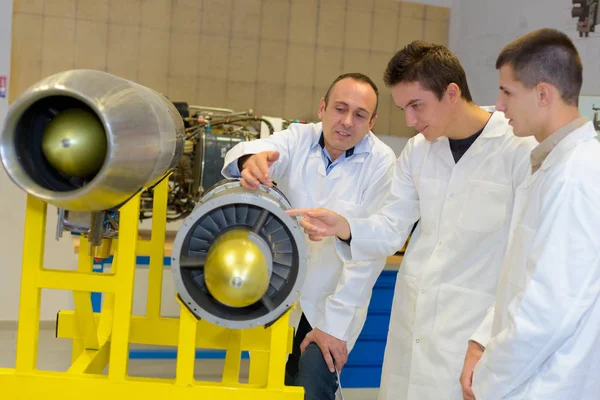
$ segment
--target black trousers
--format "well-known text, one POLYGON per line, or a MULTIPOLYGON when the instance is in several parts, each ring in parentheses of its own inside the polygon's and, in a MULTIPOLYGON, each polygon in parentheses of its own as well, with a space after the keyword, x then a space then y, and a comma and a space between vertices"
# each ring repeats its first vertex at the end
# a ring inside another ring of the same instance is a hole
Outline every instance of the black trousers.
POLYGON ((337 374, 330 372, 324 359, 322 352, 315 342, 310 343, 302 355, 299 347, 312 328, 303 313, 293 340, 292 352, 289 356, 286 366, 285 383, 288 386, 303 386, 305 393, 305 400, 334 400, 336 391, 338 387, 337 374))

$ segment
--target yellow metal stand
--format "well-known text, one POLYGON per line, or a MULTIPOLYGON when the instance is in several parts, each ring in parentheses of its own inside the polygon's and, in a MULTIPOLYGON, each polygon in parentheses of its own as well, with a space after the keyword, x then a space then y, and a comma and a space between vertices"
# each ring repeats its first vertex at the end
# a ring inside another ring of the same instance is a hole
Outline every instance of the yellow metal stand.
POLYGON ((29 195, 27 200, 19 318, 16 354, 16 368, 0 370, 0 399, 39 399, 54 400, 81 399, 100 400, 129 398, 193 400, 204 399, 304 399, 302 388, 284 386, 286 355, 290 352, 293 330, 289 325, 289 311, 271 326, 240 330, 225 329, 196 318, 181 304, 180 318, 160 317, 168 186, 168 180, 164 179, 154 190, 152 236, 150 240, 137 240, 140 196, 136 196, 120 209, 119 239, 113 241, 114 261, 110 273, 92 273, 93 258, 87 254, 87 239, 81 237, 77 271, 52 270, 43 267, 47 204, 29 195), (42 371, 36 368, 38 345, 41 292, 43 288, 73 291, 75 310, 59 312, 57 334, 58 338, 70 338, 73 342, 72 364, 66 372, 42 371), (128 377, 129 343, 177 347, 176 379, 128 377), (225 364, 221 382, 202 382, 194 379, 195 348, 226 349, 225 364), (136 255, 150 255, 150 265, 146 316, 133 316, 132 310, 136 255), (250 352, 249 384, 239 382, 241 351, 250 352), (94 314, 91 304, 91 292, 105 293, 102 311, 94 314))

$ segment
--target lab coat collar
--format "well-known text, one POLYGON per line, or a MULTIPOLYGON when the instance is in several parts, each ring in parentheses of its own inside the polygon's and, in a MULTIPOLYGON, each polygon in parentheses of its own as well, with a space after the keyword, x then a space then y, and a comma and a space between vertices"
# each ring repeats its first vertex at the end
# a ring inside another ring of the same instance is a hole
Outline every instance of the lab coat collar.
MULTIPOLYGON (((493 113, 487 123, 483 131, 461 158, 459 163, 463 164, 479 152, 484 140, 493 138, 502 137, 510 127, 503 113, 495 110, 495 107, 489 106, 488 105, 480 108, 493 113)), ((436 153, 448 166, 452 167, 457 164, 454 160, 450 149, 449 140, 447 137, 443 137, 434 143, 433 149, 436 153)))
MULTIPOLYGON (((358 143, 354 147, 350 155, 350 150, 346 151, 346 159, 350 162, 354 162, 357 160, 363 160, 366 155, 370 154, 373 146, 373 135, 370 130, 369 133, 358 143), (355 157, 362 154, 364 157, 355 157)), ((313 135, 310 154, 309 157, 312 158, 321 157, 322 146, 320 144, 323 133, 322 128, 322 123, 320 122, 313 125, 313 135)))
POLYGON ((485 106, 481 108, 489 112, 493 113, 485 127, 480 137, 490 138, 495 137, 499 137, 505 134, 510 127, 507 122, 507 120, 503 112, 496 111, 494 106, 485 106))
POLYGON ((596 137, 597 133, 591 121, 585 122, 585 124, 569 133, 563 140, 561 140, 545 159, 540 168, 542 170, 546 170, 561 160, 563 155, 564 155, 579 144, 585 141, 596 137))

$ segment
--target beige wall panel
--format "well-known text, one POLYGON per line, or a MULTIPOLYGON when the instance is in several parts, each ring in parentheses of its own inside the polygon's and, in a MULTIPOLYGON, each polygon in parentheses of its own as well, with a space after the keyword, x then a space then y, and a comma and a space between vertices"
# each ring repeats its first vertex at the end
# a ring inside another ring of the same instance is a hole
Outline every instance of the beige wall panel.
POLYGON ((107 43, 108 27, 106 22, 85 20, 76 20, 76 27, 74 68, 81 69, 90 69, 105 70, 107 66, 107 43))
POLYGON ((372 25, 373 20, 371 11, 366 9, 354 9, 348 8, 346 12, 345 29, 345 34, 344 47, 347 49, 352 49, 367 50, 370 48, 372 25))
POLYGON ((225 79, 209 78, 198 78, 195 99, 197 105, 215 107, 227 107, 226 96, 226 91, 227 85, 225 79))
POLYGON ((228 32, 228 27, 230 27, 233 21, 232 10, 233 3, 232 0, 204 0, 204 5, 202 17, 202 32, 211 35, 219 35, 228 32))
POLYGON ((210 36, 205 34, 200 37, 200 47, 197 68, 197 74, 201 77, 212 77, 225 79, 227 76, 229 56, 229 36, 210 36))
POLYGON ((263 0, 262 6, 260 34, 261 39, 286 41, 289 35, 290 3, 286 0, 263 0))
POLYGON ((317 116, 321 101, 324 97, 329 87, 329 85, 330 84, 319 87, 315 87, 313 93, 312 92, 311 108, 311 112, 315 117, 316 118, 317 116))
POLYGON ((239 110, 255 108, 258 113, 316 120, 318 103, 333 79, 343 72, 362 72, 371 77, 379 87, 383 101, 376 130, 389 130, 402 135, 413 134, 393 107, 389 91, 383 84, 382 75, 389 60, 396 51, 416 38, 446 44, 448 39, 449 9, 388 0, 27 0, 15 0, 12 57, 11 98, 15 97, 27 87, 44 76, 66 69, 89 68, 104 70, 160 91, 174 100, 239 110))
POLYGON ((450 15, 450 9, 446 7, 427 6, 425 10, 425 17, 427 20, 438 21, 449 21, 450 15))
POLYGON ((384 91, 383 75, 389 61, 394 54, 388 53, 382 53, 378 52, 376 53, 372 52, 369 61, 369 67, 368 74, 380 89, 380 91, 384 91))
POLYGON ((169 87, 169 80, 167 74, 156 74, 155 72, 146 70, 141 68, 138 72, 138 76, 137 83, 155 90, 164 95, 168 97, 169 87))
POLYGON ((263 83, 257 86, 256 93, 255 112, 259 115, 263 115, 281 117, 284 111, 284 84, 279 84, 263 83))
POLYGON ((399 22, 396 43, 398 50, 402 48, 412 41, 417 40, 423 39, 424 24, 424 20, 420 19, 406 18, 402 17, 399 22))
POLYGON ((374 16, 373 34, 370 48, 374 51, 396 52, 396 39, 398 27, 398 23, 397 12, 385 12, 376 10, 374 16))
POLYGON ((438 44, 446 46, 448 45, 449 27, 447 21, 433 21, 425 20, 424 40, 438 44))
MULTIPOLYGON (((141 22, 143 27, 167 30, 171 27, 172 0, 144 0, 141 5, 141 22)), ((111 7, 114 2, 114 0, 111 0, 111 7)))
POLYGON ((406 2, 402 2, 400 5, 400 12, 402 17, 407 18, 418 18, 423 19, 425 16, 425 5, 421 4, 406 2))
POLYGON ((48 16, 44 18, 43 24, 44 28, 43 33, 42 64, 42 68, 41 72, 43 77, 62 71, 73 69, 74 63, 75 24, 75 19, 71 18, 57 17, 48 16))
POLYGON ((246 39, 232 39, 230 46, 230 53, 228 61, 228 78, 230 81, 245 82, 253 82, 256 80, 258 55, 258 43, 256 40, 246 39))
POLYGON ((374 0, 347 0, 347 7, 350 8, 358 8, 371 11, 373 8, 374 0))
POLYGON ((137 79, 138 63, 140 51, 140 27, 137 25, 122 25, 110 24, 108 30, 107 71, 123 78, 135 81, 137 79))
POLYGON ((109 23, 133 25, 137 25, 140 24, 141 18, 141 0, 121 0, 119 1, 111 1, 109 12, 109 23))
POLYGON ((67 17, 74 18, 76 14, 75 9, 75 0, 47 0, 44 4, 44 14, 48 16, 67 17))
POLYGON ((317 22, 319 18, 318 7, 316 1, 292 0, 289 31, 289 39, 290 43, 299 44, 315 44, 317 28, 317 22))
POLYGON ((288 86, 313 86, 313 80, 315 53, 315 49, 314 45, 290 44, 288 49, 285 79, 288 86))
POLYGON ((285 93, 283 117, 291 119, 311 119, 316 116, 317 110, 312 108, 312 93, 313 91, 312 86, 308 87, 291 87, 287 85, 285 93))
POLYGON ((342 57, 343 51, 341 48, 323 47, 318 47, 316 53, 314 84, 317 87, 327 86, 342 72, 342 57))
POLYGON ((44 0, 13 0, 13 13, 31 13, 42 14, 44 7, 44 0))
POLYGON ((378 108, 378 117, 372 131, 377 134, 386 134, 390 132, 391 106, 392 101, 388 93, 380 93, 378 108))
POLYGON ((163 75, 166 77, 169 70, 170 50, 170 35, 166 32, 154 29, 142 28, 140 34, 140 46, 138 67, 140 76, 159 76, 163 75))
POLYGON ((345 50, 343 60, 342 73, 359 72, 368 75, 369 71, 369 63, 370 55, 369 51, 363 50, 345 50))
POLYGON ((196 97, 197 87, 196 88, 197 82, 195 77, 170 76, 169 81, 168 97, 173 101, 185 101, 189 102, 196 97))
POLYGON ((172 31, 180 33, 182 32, 194 35, 199 35, 201 31, 201 23, 202 17, 200 8, 192 7, 186 5, 182 5, 178 2, 175 2, 172 11, 172 31))
POLYGON ((244 110, 255 107, 255 96, 256 84, 253 82, 247 82, 235 81, 229 80, 227 87, 227 104, 229 108, 233 108, 235 110, 244 110))
POLYGON ((260 82, 266 82, 274 84, 283 84, 285 78, 287 55, 288 48, 286 43, 277 41, 261 41, 259 45, 259 54, 257 80, 260 82))
POLYGON ((12 46, 11 69, 12 73, 11 78, 11 89, 9 94, 11 102, 15 97, 41 78, 42 37, 43 31, 43 19, 42 15, 27 14, 15 14, 13 20, 12 35, 19 38, 19 46, 12 46))
POLYGON ((108 10, 109 0, 77 0, 77 18, 81 19, 97 21, 102 21, 107 22, 109 13, 108 10))
MULTIPOLYGON (((260 14, 261 4, 260 0, 234 0, 233 7, 233 23, 231 27, 233 38, 254 39, 259 38, 260 26, 260 14)), ((227 25, 225 25, 220 27, 220 29, 226 29, 227 25)))
POLYGON ((194 36, 183 33, 178 33, 172 32, 170 38, 169 71, 169 76, 176 76, 195 77, 197 68, 200 36, 194 36))
POLYGON ((330 3, 322 3, 319 8, 317 42, 319 46, 324 46, 341 47, 343 44, 344 34, 345 8, 344 4, 330 3))
POLYGON ((400 2, 396 0, 375 0, 373 4, 373 7, 377 10, 382 11, 386 11, 392 13, 396 13, 401 6, 402 5, 406 3, 400 2))

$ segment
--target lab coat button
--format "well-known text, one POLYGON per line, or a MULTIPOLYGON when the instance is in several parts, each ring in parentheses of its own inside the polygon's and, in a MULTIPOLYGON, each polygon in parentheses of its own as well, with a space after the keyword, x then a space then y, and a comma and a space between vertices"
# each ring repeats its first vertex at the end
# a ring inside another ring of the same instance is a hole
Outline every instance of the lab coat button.
POLYGON ((417 344, 421 342, 419 341, 421 340, 417 339, 415 341, 417 344))
POLYGON ((454 196, 454 193, 450 193, 449 196, 452 197, 454 196))
POLYGON ((422 294, 426 293, 425 292, 425 290, 423 289, 419 292, 422 294))

